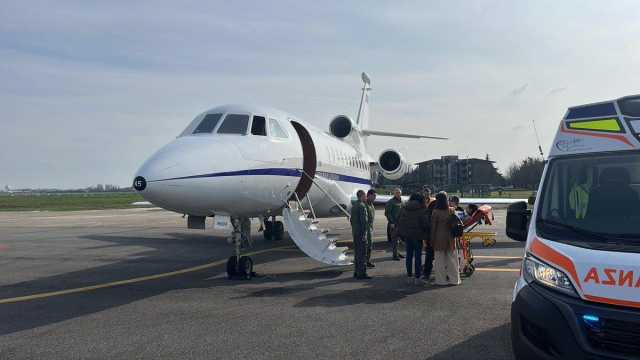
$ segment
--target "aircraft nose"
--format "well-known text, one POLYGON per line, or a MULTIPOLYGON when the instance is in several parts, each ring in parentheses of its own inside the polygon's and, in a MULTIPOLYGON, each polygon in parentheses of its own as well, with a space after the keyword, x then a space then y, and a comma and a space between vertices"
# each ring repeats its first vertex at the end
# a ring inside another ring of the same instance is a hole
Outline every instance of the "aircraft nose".
POLYGON ((208 136, 189 136, 179 138, 160 149, 145 162, 136 173, 132 184, 133 188, 147 200, 159 206, 176 211, 181 210, 182 204, 188 201, 191 196, 195 196, 196 192, 188 190, 198 186, 193 183, 193 179, 202 178, 219 172, 228 171, 229 167, 236 166, 242 158, 235 142, 220 138, 214 139, 208 136))

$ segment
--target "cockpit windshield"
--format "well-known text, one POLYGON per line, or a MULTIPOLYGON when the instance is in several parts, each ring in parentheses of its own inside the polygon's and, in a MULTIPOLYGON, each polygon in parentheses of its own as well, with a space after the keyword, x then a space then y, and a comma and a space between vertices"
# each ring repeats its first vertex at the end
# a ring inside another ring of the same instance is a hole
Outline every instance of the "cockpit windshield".
POLYGON ((553 159, 549 164, 536 222, 536 228, 542 237, 558 241, 574 241, 586 243, 600 243, 624 247, 628 245, 636 249, 640 249, 640 183, 640 154, 636 152, 553 159))
POLYGON ((212 133, 219 121, 222 116, 219 112, 214 114, 208 114, 204 117, 200 123, 193 132, 193 134, 204 133, 212 133))
POLYGON ((217 132, 219 134, 239 134, 244 135, 247 131, 249 120, 249 115, 241 114, 227 114, 219 128, 217 132))

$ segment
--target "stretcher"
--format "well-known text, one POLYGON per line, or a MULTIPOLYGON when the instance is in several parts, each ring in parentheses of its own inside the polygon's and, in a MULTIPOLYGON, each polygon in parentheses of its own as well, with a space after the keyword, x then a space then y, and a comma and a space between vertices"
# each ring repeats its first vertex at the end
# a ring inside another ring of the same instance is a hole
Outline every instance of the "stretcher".
POLYGON ((476 227, 483 225, 491 225, 494 220, 492 209, 490 205, 483 205, 478 208, 473 215, 465 217, 463 221, 464 231, 463 236, 456 239, 459 267, 461 275, 467 277, 471 276, 475 270, 475 266, 473 263, 474 258, 471 246, 471 240, 478 238, 482 243, 483 247, 492 247, 496 242, 497 233, 492 231, 475 231, 476 227))

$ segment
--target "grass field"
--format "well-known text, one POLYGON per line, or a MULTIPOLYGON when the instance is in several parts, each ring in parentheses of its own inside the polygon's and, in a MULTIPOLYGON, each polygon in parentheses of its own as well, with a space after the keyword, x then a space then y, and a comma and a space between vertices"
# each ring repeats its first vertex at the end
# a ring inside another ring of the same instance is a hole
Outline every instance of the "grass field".
POLYGON ((46 211, 44 210, 55 211, 86 210, 123 208, 130 208, 132 203, 138 201, 145 201, 142 197, 135 193, 84 193, 82 194, 40 194, 36 195, 18 194, 11 195, 7 194, 0 195, 0 211, 46 211))

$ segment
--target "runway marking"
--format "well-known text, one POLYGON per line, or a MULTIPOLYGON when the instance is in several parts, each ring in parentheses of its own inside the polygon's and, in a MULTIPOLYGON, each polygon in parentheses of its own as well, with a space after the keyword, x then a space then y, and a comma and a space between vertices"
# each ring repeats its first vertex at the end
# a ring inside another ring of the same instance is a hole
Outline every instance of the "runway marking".
POLYGON ((475 255, 472 257, 480 259, 509 259, 520 260, 523 258, 520 256, 498 256, 480 255, 475 255))
POLYGON ((520 269, 508 268, 475 268, 476 271, 496 272, 520 272, 520 269))
MULTIPOLYGON (((30 295, 11 298, 1 299, 0 304, 4 304, 22 302, 58 296, 91 291, 124 285, 165 278, 203 270, 213 267, 221 265, 226 263, 227 259, 216 261, 197 266, 192 267, 170 272, 134 278, 117 281, 89 286, 49 292, 30 295)), ((289 248, 292 246, 290 245, 278 247, 244 254, 243 256, 251 256, 278 250, 289 248)))

